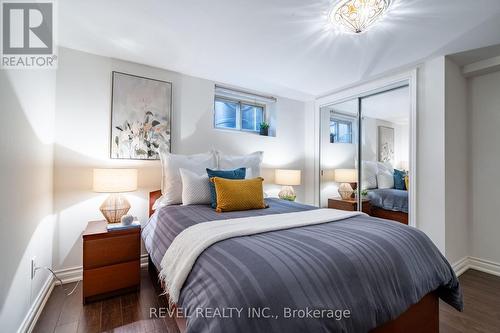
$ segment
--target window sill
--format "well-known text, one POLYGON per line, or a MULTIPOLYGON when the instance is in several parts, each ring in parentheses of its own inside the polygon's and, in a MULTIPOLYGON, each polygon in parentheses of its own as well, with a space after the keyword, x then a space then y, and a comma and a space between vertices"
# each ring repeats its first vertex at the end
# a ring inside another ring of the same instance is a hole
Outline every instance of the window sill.
POLYGON ((264 135, 260 135, 260 133, 255 131, 239 130, 238 129, 222 128, 214 127, 214 130, 224 132, 233 133, 237 133, 253 135, 265 137, 276 137, 276 135, 273 135, 271 132, 270 134, 266 136, 264 135))

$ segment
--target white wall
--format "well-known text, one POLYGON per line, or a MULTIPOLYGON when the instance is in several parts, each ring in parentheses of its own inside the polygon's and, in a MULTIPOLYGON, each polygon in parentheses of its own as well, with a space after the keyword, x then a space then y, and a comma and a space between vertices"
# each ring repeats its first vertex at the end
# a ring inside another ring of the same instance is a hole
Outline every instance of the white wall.
POLYGON ((470 206, 468 194, 469 176, 468 162, 469 158, 469 127, 467 111, 467 83, 461 72, 461 68, 450 60, 446 58, 445 67, 445 190, 446 242, 446 256, 450 262, 455 263, 469 254, 469 214, 470 206))
POLYGON ((409 163, 410 157, 410 129, 409 124, 394 124, 395 132, 395 162, 394 167, 401 170, 404 169, 404 163, 409 163))
POLYGON ((304 148, 305 152, 304 156, 305 160, 305 170, 303 180, 306 185, 305 188, 305 197, 304 202, 310 204, 314 204, 317 193, 317 190, 315 186, 316 167, 315 160, 315 147, 316 139, 319 135, 319 134, 315 125, 315 119, 313 115, 315 114, 315 101, 305 102, 305 118, 304 122, 305 128, 304 148))
POLYGON ((445 126, 445 57, 439 57, 426 62, 419 68, 418 79, 417 150, 417 227, 426 233, 444 255, 446 251, 445 236, 445 140, 444 132, 445 126))
POLYGON ((31 258, 35 257, 38 266, 51 266, 54 225, 52 213, 53 131, 55 88, 55 70, 0 70, 0 99, 1 103, 0 118, 0 250, 2 256, 2 266, 0 270, 0 327, 2 332, 16 332, 21 325, 28 311, 35 301, 49 277, 46 271, 39 271, 32 282, 30 275, 31 258))
POLYGON ((471 153, 470 157, 471 177, 469 189, 472 204, 471 221, 471 256, 500 263, 500 221, 498 212, 500 193, 499 171, 500 167, 500 155, 499 151, 500 143, 500 71, 489 74, 472 78, 468 80, 469 90, 468 97, 471 128, 471 153))
MULTIPOLYGON (((81 266, 81 234, 88 221, 102 219, 98 207, 106 196, 91 192, 92 167, 125 166, 139 168, 139 190, 128 196, 132 206, 131 213, 144 222, 147 218, 147 196, 149 191, 159 189, 161 172, 159 162, 118 161, 109 159, 110 104, 111 96, 111 70, 119 71, 173 82, 173 105, 172 148, 174 153, 199 153, 214 148, 227 153, 248 153, 259 150, 265 151, 263 175, 267 182, 272 182, 274 177, 272 169, 276 167, 305 169, 305 103, 279 97, 276 106, 276 137, 264 137, 253 134, 213 129, 213 108, 214 82, 160 69, 90 54, 61 47, 59 51, 59 67, 57 75, 57 87, 54 186, 54 200, 58 229, 58 246, 54 256, 54 265, 57 269, 81 266)), ((298 200, 303 201, 305 197, 305 185, 297 187, 298 200)), ((266 190, 272 194, 277 194, 279 187, 268 183, 266 190)))

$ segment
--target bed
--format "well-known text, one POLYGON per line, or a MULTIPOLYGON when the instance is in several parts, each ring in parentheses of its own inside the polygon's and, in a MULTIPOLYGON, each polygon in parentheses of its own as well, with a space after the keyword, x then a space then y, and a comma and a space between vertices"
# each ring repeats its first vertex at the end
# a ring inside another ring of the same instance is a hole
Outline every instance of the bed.
MULTIPOLYGON (((180 332, 338 332, 439 332, 438 296, 460 311, 463 306, 459 283, 450 265, 423 233, 410 227, 367 216, 363 214, 337 221, 225 239, 210 246, 198 256, 182 286, 175 305, 187 318, 177 318, 180 332), (198 309, 226 309, 230 308, 262 312, 266 309, 267 317, 222 317, 192 316, 198 309), (280 309, 299 310, 352 311, 352 317, 343 316, 340 321, 324 315, 318 317, 287 317, 280 309)), ((165 257, 181 233, 208 222, 223 223, 255 216, 259 219, 289 217, 295 214, 313 214, 317 208, 275 199, 267 199, 268 209, 218 214, 207 206, 167 206, 153 213, 152 204, 160 193, 153 192, 150 199, 150 219, 143 229, 142 235, 150 260, 150 270, 153 280, 158 282, 158 275, 165 257)))
POLYGON ((408 191, 404 190, 390 189, 373 189, 368 191, 368 195, 371 205, 371 216, 397 221, 404 224, 408 224, 408 191))

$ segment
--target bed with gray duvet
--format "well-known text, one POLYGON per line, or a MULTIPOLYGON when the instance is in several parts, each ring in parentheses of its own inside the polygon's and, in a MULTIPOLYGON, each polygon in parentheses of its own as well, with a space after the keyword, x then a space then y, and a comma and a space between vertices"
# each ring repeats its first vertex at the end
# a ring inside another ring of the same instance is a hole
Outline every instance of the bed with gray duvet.
MULTIPOLYGON (((462 296, 458 280, 448 262, 425 234, 415 228, 362 214, 333 221, 321 221, 313 224, 224 238, 208 246, 197 255, 184 279, 175 303, 187 319, 187 332, 368 332, 397 317, 432 292, 459 311, 463 309, 462 296)), ((240 212, 217 213, 207 205, 169 206, 158 209, 143 228, 142 235, 145 246, 156 269, 162 271, 169 248, 190 229, 205 223, 237 223, 249 218, 262 219, 277 214, 284 218, 291 220, 318 208, 276 199, 266 199, 270 208, 240 212)), ((180 259, 190 251, 189 242, 173 258, 180 259)))

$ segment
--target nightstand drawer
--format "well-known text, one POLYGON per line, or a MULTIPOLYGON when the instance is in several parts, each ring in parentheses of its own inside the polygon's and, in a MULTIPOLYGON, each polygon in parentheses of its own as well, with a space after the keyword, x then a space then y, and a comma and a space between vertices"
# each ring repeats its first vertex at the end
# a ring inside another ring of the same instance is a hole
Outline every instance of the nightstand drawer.
POLYGON ((140 233, 137 232, 120 235, 114 235, 106 237, 95 239, 86 239, 83 243, 83 268, 86 269, 95 268, 120 263, 140 259, 140 233))
MULTIPOLYGON (((357 211, 358 209, 358 204, 357 200, 354 199, 350 200, 345 200, 338 198, 334 198, 332 199, 328 199, 328 208, 329 208, 348 211, 357 211)), ((370 216, 372 207, 370 201, 367 199, 363 199, 362 202, 362 211, 370 216)))
POLYGON ((140 282, 140 261, 138 260, 133 261, 99 268, 84 270, 83 275, 83 292, 84 298, 107 293, 126 288, 138 286, 140 282))

